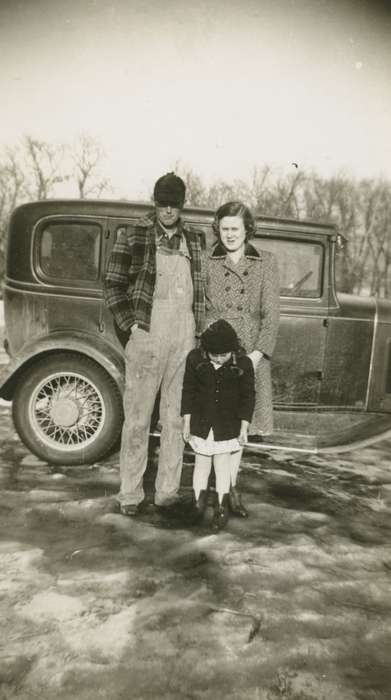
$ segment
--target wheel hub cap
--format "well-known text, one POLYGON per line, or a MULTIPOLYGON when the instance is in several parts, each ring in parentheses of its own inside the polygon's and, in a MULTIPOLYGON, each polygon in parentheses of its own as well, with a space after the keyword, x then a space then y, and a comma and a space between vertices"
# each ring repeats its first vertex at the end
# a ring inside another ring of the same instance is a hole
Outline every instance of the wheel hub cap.
POLYGON ((96 442, 104 427, 106 418, 105 401, 96 383, 81 373, 66 371, 55 371, 45 376, 32 395, 29 404, 29 416, 33 430, 37 433, 42 443, 49 447, 66 452, 77 451, 96 442))
POLYGON ((67 427, 74 425, 79 418, 79 409, 77 404, 70 399, 63 398, 53 402, 51 407, 50 414, 53 422, 58 426, 67 427))

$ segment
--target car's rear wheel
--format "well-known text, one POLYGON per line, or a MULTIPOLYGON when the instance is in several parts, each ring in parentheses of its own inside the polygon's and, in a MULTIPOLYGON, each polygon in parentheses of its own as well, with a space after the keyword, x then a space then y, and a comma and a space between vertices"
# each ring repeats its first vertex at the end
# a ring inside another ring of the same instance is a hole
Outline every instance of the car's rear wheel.
POLYGON ((32 452, 42 459, 50 463, 67 465, 90 464, 106 456, 117 444, 123 421, 122 397, 116 383, 104 369, 88 357, 75 353, 65 352, 63 353, 44 357, 26 370, 21 377, 13 401, 13 418, 16 429, 21 439, 32 452))

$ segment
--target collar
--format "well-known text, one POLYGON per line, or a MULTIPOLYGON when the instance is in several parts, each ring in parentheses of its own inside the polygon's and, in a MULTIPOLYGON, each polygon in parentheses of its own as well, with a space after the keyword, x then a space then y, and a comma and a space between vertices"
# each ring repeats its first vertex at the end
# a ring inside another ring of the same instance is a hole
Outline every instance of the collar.
MULTIPOLYGON (((212 252, 210 256, 212 258, 227 258, 227 252, 223 245, 218 242, 212 252)), ((256 248, 247 242, 245 246, 244 256, 250 258, 255 258, 259 259, 260 255, 256 248)))
POLYGON ((171 239, 176 237, 180 239, 182 238, 182 234, 183 230, 182 223, 180 219, 178 220, 178 224, 176 232, 170 236, 168 236, 167 230, 163 227, 161 223, 156 219, 156 229, 155 227, 156 235, 156 239, 159 243, 163 238, 171 239))

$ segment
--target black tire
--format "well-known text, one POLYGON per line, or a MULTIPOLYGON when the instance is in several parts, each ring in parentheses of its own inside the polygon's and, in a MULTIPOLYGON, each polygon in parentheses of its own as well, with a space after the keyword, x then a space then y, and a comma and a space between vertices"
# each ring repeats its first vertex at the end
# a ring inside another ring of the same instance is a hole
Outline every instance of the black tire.
POLYGON ((51 464, 72 465, 90 464, 103 458, 118 444, 123 422, 122 397, 117 385, 107 372, 98 364, 86 356, 72 352, 63 352, 44 357, 27 369, 20 378, 13 399, 13 418, 16 429, 21 439, 30 450, 41 459, 51 464))

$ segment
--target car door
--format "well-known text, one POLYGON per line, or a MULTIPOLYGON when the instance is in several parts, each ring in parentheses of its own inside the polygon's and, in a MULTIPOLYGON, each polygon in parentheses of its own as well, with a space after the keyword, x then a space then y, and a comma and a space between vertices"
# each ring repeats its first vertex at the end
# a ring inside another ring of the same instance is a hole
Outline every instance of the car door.
POLYGON ((36 323, 36 334, 42 335, 53 332, 71 329, 96 334, 99 329, 99 320, 101 304, 101 287, 100 278, 102 262, 102 248, 106 223, 105 217, 62 214, 43 217, 34 229, 33 242, 33 268, 36 279, 39 283, 38 294, 30 296, 30 304, 34 305, 31 315, 40 321, 36 323))
POLYGON ((371 372, 371 364, 376 315, 376 303, 374 298, 357 297, 347 294, 337 294, 335 307, 330 309, 330 313, 328 321, 328 334, 324 373, 320 397, 320 402, 324 409, 334 408, 357 411, 366 409, 369 388, 368 384, 371 372))
POLYGON ((289 238, 285 235, 273 232, 267 235, 262 231, 262 237, 257 236, 252 242, 258 250, 266 249, 274 253, 278 261, 280 278, 280 307, 281 311, 279 332, 272 363, 272 373, 274 404, 276 408, 298 408, 311 410, 318 406, 323 372, 327 332, 328 301, 327 284, 327 246, 320 236, 317 240, 289 238))

